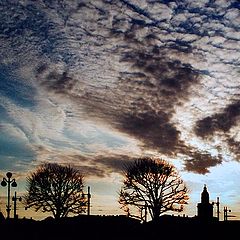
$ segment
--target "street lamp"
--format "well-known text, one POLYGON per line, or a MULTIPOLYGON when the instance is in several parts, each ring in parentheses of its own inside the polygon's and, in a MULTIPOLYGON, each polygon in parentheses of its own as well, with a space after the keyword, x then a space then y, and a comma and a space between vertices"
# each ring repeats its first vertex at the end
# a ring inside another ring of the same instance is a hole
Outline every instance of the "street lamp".
POLYGON ((90 188, 88 185, 88 193, 86 194, 83 193, 82 196, 84 196, 82 197, 87 196, 87 215, 90 215, 90 200, 91 196, 90 192, 90 188))
POLYGON ((231 212, 231 210, 226 207, 224 207, 224 221, 227 221, 228 219, 228 212, 231 212))
POLYGON ((228 211, 230 214, 232 211, 226 207, 224 207, 224 221, 228 221, 228 218, 231 217, 237 217, 234 215, 228 215, 228 211))
POLYGON ((11 172, 7 172, 6 175, 7 178, 3 177, 3 179, 1 183, 1 186, 5 187, 8 186, 8 196, 7 194, 8 199, 6 207, 7 214, 7 218, 10 218, 11 205, 10 204, 10 189, 11 185, 13 187, 17 187, 17 183, 16 183, 15 179, 11 179, 12 175, 12 173, 11 172))
MULTIPOLYGON (((216 203, 217 209, 217 218, 219 222, 220 218, 220 209, 219 205, 220 207, 219 197, 217 197, 217 201, 216 202, 212 202, 212 205, 215 205, 216 203)), ((225 215, 224 216, 225 218, 225 215)))
POLYGON ((22 198, 21 197, 17 197, 17 195, 16 190, 13 198, 12 196, 12 200, 14 203, 14 219, 17 219, 18 218, 17 211, 17 200, 22 201, 22 198))

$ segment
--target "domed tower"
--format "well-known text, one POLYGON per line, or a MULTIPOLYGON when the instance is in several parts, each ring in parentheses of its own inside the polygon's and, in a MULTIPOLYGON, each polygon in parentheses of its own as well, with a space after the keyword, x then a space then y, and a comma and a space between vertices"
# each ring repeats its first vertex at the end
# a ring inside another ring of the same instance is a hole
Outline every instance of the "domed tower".
POLYGON ((201 203, 198 203, 197 207, 198 209, 198 217, 203 220, 213 220, 213 204, 210 204, 209 201, 209 193, 208 193, 206 185, 204 185, 203 192, 201 194, 201 203))
POLYGON ((208 202, 209 204, 209 194, 207 190, 206 184, 205 183, 203 190, 203 192, 201 194, 201 203, 207 204, 208 202))

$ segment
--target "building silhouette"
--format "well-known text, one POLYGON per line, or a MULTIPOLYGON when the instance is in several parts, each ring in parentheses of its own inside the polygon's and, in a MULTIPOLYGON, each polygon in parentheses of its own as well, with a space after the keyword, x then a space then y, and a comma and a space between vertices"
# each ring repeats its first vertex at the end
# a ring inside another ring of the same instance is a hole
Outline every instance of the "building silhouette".
POLYGON ((198 213, 197 216, 199 219, 206 221, 213 220, 213 204, 209 202, 209 193, 208 193, 206 185, 205 184, 202 192, 201 195, 201 201, 202 202, 198 203, 197 208, 198 213))

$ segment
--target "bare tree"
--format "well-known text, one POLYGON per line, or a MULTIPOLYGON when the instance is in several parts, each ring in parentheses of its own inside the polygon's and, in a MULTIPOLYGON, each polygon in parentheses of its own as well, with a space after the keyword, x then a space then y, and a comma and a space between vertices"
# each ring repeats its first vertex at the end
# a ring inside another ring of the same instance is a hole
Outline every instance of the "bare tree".
MULTIPOLYGON (((145 207, 150 214, 152 220, 157 220, 161 214, 167 211, 183 211, 183 205, 187 203, 188 197, 187 193, 188 191, 183 181, 178 174, 175 168, 170 164, 163 160, 154 160, 150 158, 142 158, 137 160, 133 163, 126 167, 125 172, 125 179, 122 187, 119 194, 119 202, 124 210, 127 211, 130 216, 134 216, 129 207, 137 208, 141 212, 145 207)), ((140 217, 135 214, 135 217, 140 217)))
POLYGON ((55 219, 57 219, 68 216, 69 213, 75 214, 79 214, 85 211, 86 201, 83 192, 83 175, 81 175, 79 171, 69 166, 62 166, 55 163, 47 163, 39 166, 31 175, 27 177, 27 193, 24 197, 25 208, 34 207, 36 211, 41 210, 44 212, 52 212, 55 219))

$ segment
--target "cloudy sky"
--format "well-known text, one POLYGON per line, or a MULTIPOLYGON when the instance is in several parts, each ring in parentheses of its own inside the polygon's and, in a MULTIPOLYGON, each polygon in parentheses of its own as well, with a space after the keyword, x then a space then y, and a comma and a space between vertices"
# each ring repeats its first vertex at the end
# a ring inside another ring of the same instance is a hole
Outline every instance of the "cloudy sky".
MULTIPOLYGON (((139 157, 144 156, 160 157, 168 160, 174 164, 190 189, 190 206, 185 211, 191 215, 196 213, 196 207, 203 184, 207 184, 212 202, 220 195, 221 206, 229 206, 236 214, 240 214, 240 73, 239 65, 240 57, 240 4, 238 0, 174 0, 46 0, 2 0, 0 5, 0 168, 2 177, 7 171, 13 171, 19 182, 19 192, 24 191, 26 174, 42 162, 56 162, 70 164, 80 169, 86 176, 86 184, 90 185, 99 211, 103 211, 104 202, 112 206, 112 214, 120 210, 117 202, 117 192, 122 180, 122 165, 139 157)), ((2 186, 0 190, 1 195, 6 194, 2 186)))

